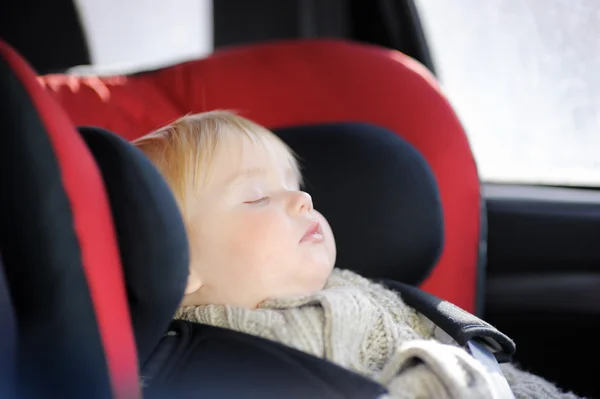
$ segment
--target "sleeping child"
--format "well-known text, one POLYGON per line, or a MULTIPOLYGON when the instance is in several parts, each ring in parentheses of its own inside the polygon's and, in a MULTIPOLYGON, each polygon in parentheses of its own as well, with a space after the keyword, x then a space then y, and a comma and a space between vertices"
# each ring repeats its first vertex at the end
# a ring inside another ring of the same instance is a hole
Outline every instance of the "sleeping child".
MULTIPOLYGON (((432 325, 404 303, 400 295, 348 270, 334 269, 336 250, 333 233, 324 217, 314 209, 311 197, 301 189, 302 177, 294 154, 274 133, 250 121, 227 111, 214 111, 184 117, 135 141, 135 145, 145 153, 163 175, 176 197, 188 232, 191 255, 188 280, 184 298, 175 318, 226 328, 276 341, 334 363, 379 382, 388 388, 387 398, 497 398, 506 397, 494 382, 490 371, 455 342, 443 343, 435 338, 432 325)), ((507 364, 500 366, 516 398, 576 398, 574 394, 561 392, 557 387, 541 378, 507 364)))

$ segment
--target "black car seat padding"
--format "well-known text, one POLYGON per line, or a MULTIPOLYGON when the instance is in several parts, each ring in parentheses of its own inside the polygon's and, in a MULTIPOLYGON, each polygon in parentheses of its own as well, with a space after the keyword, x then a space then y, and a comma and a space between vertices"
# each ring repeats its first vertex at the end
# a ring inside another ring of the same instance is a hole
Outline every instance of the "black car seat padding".
POLYGON ((103 129, 82 126, 79 130, 94 157, 103 177, 114 219, 121 255, 132 321, 140 364, 144 363, 166 330, 183 296, 188 274, 189 254, 186 232, 173 195, 157 170, 140 151, 123 139, 103 129))
POLYGON ((4 272, 4 267, 2 259, 2 255, 0 252, 0 355, 0 397, 5 398, 10 398, 14 396, 14 384, 16 360, 16 328, 13 309, 4 272))
POLYGON ((355 271, 367 277, 390 279, 417 286, 429 275, 436 263, 443 247, 443 221, 442 208, 436 180, 427 162, 419 152, 398 134, 374 124, 345 122, 317 124, 275 129, 275 133, 285 141, 299 156, 307 192, 311 194, 316 208, 327 218, 334 232, 338 251, 336 267, 355 271))
POLYGON ((155 357, 142 368, 142 375, 147 386, 145 393, 148 399, 160 399, 171 397, 182 399, 204 397, 218 398, 303 399, 308 398, 331 399, 378 399, 388 390, 376 382, 329 362, 275 342, 225 329, 184 321, 174 321, 158 348, 155 357))

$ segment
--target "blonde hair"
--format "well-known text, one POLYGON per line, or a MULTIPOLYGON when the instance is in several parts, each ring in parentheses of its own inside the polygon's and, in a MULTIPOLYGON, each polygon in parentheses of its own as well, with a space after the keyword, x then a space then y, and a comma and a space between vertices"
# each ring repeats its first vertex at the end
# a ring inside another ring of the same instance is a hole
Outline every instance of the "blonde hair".
POLYGON ((176 197, 184 217, 186 219, 186 197, 189 184, 193 184, 194 191, 197 192, 202 183, 208 178, 212 169, 212 161, 219 150, 232 141, 247 138, 253 144, 263 147, 268 151, 273 151, 285 156, 301 181, 301 174, 295 154, 282 140, 269 130, 257 124, 230 111, 219 110, 183 116, 170 124, 133 141, 133 144, 143 152, 161 172, 176 197))

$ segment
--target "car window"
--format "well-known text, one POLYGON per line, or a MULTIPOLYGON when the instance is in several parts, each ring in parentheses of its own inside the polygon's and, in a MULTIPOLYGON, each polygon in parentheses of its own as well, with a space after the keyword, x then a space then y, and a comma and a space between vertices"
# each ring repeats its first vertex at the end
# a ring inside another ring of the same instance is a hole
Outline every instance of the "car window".
POLYGON ((204 56, 211 53, 213 49, 213 25, 212 0, 179 0, 170 2, 162 0, 74 0, 77 8, 91 53, 92 64, 91 68, 76 68, 77 71, 90 70, 95 73, 125 72, 152 69, 204 56))
POLYGON ((484 181, 563 185, 600 186, 600 2, 591 0, 415 0, 442 85, 465 127, 484 181))

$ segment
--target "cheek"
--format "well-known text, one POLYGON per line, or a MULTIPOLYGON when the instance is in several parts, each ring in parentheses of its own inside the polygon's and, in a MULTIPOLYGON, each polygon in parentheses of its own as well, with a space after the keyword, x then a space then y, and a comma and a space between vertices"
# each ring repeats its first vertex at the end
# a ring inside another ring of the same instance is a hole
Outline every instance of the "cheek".
POLYGON ((244 256, 255 259, 261 260, 269 257, 273 254, 285 250, 289 247, 288 241, 290 236, 289 227, 284 217, 275 210, 264 209, 240 214, 232 220, 230 232, 232 249, 244 256))
POLYGON ((227 219, 226 215, 217 209, 212 209, 209 211, 198 212, 189 220, 188 227, 188 231, 189 243, 192 254, 192 261, 200 265, 212 266, 223 261, 223 257, 226 257, 229 249, 228 237, 231 235, 230 231, 231 221, 227 219))
POLYGON ((188 238, 191 255, 191 260, 193 264, 203 263, 210 259, 212 252, 217 251, 219 246, 218 238, 219 233, 214 231, 212 228, 206 228, 208 223, 204 218, 203 223, 199 223, 193 220, 189 222, 187 228, 188 234, 188 238), (213 232, 210 234, 207 232, 209 231, 213 232))
POLYGON ((322 214, 315 210, 315 213, 321 224, 325 238, 325 244, 332 263, 335 263, 336 255, 337 253, 335 239, 333 232, 328 222, 322 214))

